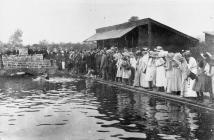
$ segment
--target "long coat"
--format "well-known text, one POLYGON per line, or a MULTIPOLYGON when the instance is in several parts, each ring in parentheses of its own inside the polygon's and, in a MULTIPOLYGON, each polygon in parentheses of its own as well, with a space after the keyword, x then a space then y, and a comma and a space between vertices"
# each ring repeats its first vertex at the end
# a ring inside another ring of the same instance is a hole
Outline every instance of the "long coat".
POLYGON ((100 69, 106 69, 108 64, 107 57, 107 55, 105 54, 103 54, 101 60, 100 69))

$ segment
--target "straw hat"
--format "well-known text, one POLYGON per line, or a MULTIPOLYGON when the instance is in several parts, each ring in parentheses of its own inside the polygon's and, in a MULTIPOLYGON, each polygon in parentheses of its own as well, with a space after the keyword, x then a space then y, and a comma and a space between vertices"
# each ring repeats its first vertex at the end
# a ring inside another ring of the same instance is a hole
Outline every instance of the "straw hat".
POLYGON ((166 58, 172 60, 174 58, 175 54, 173 53, 168 53, 166 56, 166 58))
POLYGON ((137 52, 136 50, 136 55, 138 55, 138 56, 142 54, 140 50, 138 50, 137 52))
POLYGON ((130 57, 134 57, 134 53, 133 52, 129 52, 130 57))
POLYGON ((149 51, 149 49, 145 47, 146 48, 142 48, 143 51, 149 51))
POLYGON ((121 54, 125 55, 123 56, 128 56, 129 57, 130 56, 129 52, 125 52, 121 54))
POLYGON ((186 50, 183 52, 183 56, 190 56, 191 54, 190 50, 186 50))
POLYGON ((153 51, 151 51, 149 52, 150 56, 151 57, 158 57, 158 53, 153 51))
POLYGON ((112 53, 112 50, 111 49, 107 50, 106 53, 109 53, 107 54, 112 53))
POLYGON ((163 51, 163 48, 161 46, 157 46, 154 50, 158 52, 163 51))
POLYGON ((158 57, 166 57, 168 53, 167 51, 162 51, 158 52, 157 50, 158 54, 158 57))
POLYGON ((182 61, 183 59, 184 61, 184 57, 179 53, 176 53, 173 58, 173 60, 177 61, 178 62, 182 61))

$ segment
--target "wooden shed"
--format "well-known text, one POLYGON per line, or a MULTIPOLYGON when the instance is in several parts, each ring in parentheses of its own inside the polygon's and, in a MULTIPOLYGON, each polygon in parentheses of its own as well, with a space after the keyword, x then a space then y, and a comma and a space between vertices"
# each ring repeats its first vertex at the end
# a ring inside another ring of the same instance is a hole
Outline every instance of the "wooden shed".
POLYGON ((118 46, 116 47, 121 48, 128 47, 126 48, 141 47, 147 47, 151 49, 152 49, 157 46, 161 46, 166 50, 174 52, 183 50, 184 49, 188 49, 197 45, 199 41, 199 40, 195 38, 185 34, 170 27, 154 20, 150 18, 146 18, 140 20, 128 22, 120 24, 102 28, 96 29, 96 34, 95 34, 84 41, 97 41, 97 47, 100 48, 106 47, 108 48, 112 46, 118 46))

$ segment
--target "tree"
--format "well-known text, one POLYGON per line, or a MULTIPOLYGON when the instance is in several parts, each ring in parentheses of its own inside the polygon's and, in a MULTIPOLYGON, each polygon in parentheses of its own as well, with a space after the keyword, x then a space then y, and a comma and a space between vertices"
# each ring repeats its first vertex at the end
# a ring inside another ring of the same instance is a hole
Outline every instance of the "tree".
POLYGON ((130 17, 131 18, 127 21, 131 22, 139 20, 139 17, 137 16, 134 16, 130 17))
POLYGON ((39 42, 40 47, 43 49, 47 49, 49 45, 49 42, 47 40, 43 40, 39 42))
POLYGON ((23 34, 22 30, 18 29, 10 36, 9 41, 10 47, 14 48, 21 47, 22 47, 22 41, 23 43, 22 36, 23 34))

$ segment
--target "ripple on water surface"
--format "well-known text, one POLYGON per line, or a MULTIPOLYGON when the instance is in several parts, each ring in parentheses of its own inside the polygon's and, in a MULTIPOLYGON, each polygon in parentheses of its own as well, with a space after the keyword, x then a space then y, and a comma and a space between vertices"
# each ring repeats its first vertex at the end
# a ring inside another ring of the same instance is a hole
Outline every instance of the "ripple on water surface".
POLYGON ((67 138, 78 140, 87 139, 87 140, 104 139, 108 140, 115 139, 180 139, 214 139, 213 129, 214 115, 210 112, 202 112, 187 106, 182 105, 165 100, 158 99, 142 94, 138 94, 96 83, 91 79, 86 80, 82 79, 59 77, 55 77, 46 82, 34 81, 30 78, 14 79, 0 79, 0 93, 1 97, 0 102, 0 138, 7 140, 26 139, 40 139, 44 140, 48 139, 55 140, 67 138))

